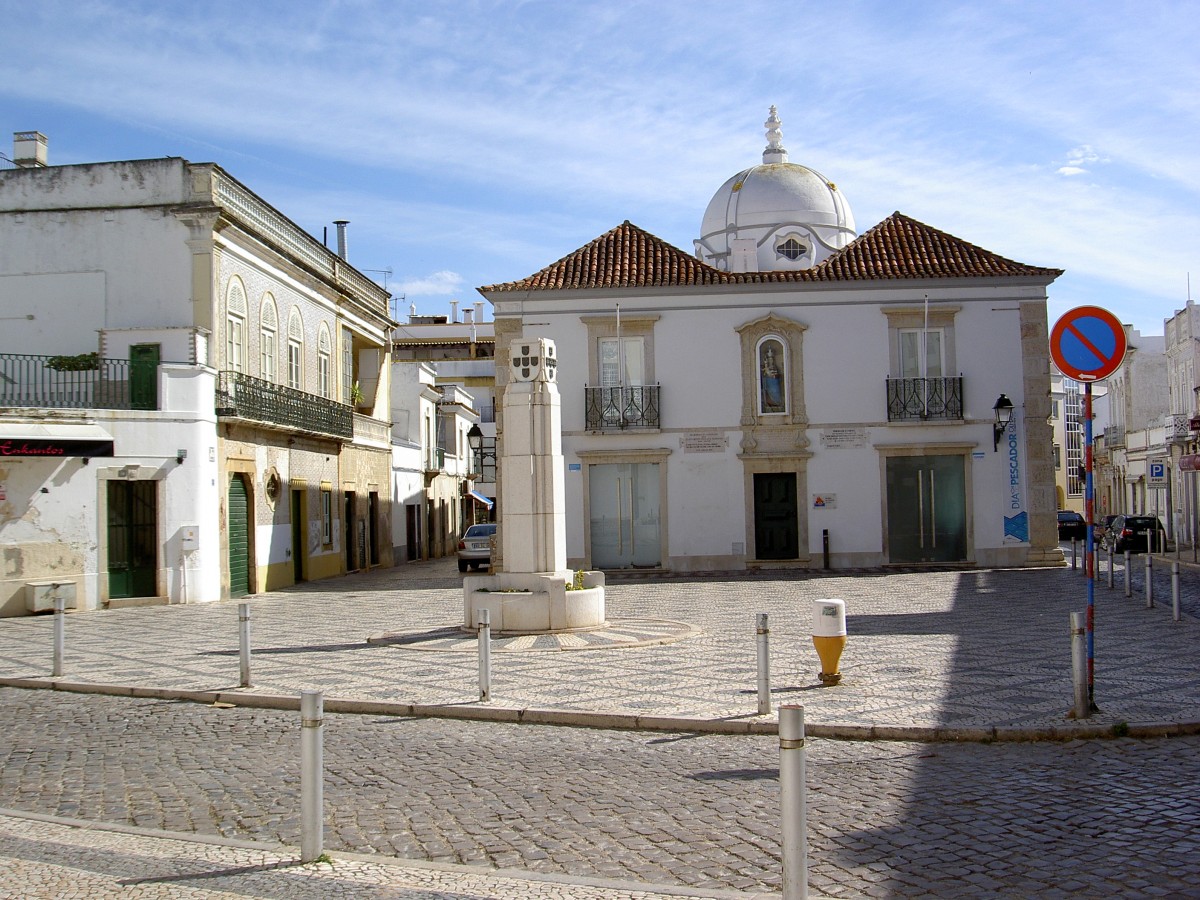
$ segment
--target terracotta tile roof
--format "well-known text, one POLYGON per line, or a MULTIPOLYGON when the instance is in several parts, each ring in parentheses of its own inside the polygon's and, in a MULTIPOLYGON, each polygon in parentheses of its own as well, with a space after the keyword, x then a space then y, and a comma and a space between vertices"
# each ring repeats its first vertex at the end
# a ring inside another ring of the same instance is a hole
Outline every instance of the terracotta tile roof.
POLYGON ((1005 258, 896 212, 812 269, 782 272, 724 273, 627 221, 538 272, 518 281, 480 287, 480 292, 506 292, 575 289, 731 284, 1025 276, 1056 279, 1064 270, 1025 265, 1005 258))
POLYGON ((924 278, 951 278, 1029 276, 1053 279, 1063 274, 1063 270, 1026 265, 1003 257, 894 211, 891 216, 869 230, 838 252, 804 274, 806 281, 831 281, 924 278))
POLYGON ((673 286, 730 283, 731 277, 627 221, 536 273, 518 281, 481 287, 480 291, 508 292, 517 291, 628 287, 673 286))

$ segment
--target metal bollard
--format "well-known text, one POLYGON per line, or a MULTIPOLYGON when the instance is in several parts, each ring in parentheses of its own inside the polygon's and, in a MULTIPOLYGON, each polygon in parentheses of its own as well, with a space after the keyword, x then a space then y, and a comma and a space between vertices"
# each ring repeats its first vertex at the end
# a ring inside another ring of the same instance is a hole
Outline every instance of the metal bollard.
POLYGON ((301 691, 301 720, 302 732, 301 767, 301 862, 305 863, 314 861, 323 854, 323 693, 319 691, 301 691))
POLYGON ((1124 593, 1125 597, 1132 597, 1131 584, 1131 552, 1127 548, 1124 552, 1124 593))
POLYGON ((767 714, 771 713, 770 680, 769 637, 768 615, 760 612, 757 616, 757 670, 758 714, 767 714))
POLYGON ((1181 614, 1180 605, 1180 566, 1178 561, 1172 561, 1172 598, 1173 620, 1177 622, 1180 621, 1181 614))
POLYGON ((1148 549, 1145 558, 1145 584, 1146 608, 1154 608, 1153 585, 1153 558, 1148 549))
POLYGON ((485 702, 490 701, 491 683, 490 613, 489 609, 484 608, 478 610, 478 662, 480 701, 485 702))
POLYGON ((1107 585, 1110 590, 1114 587, 1114 552, 1111 548, 1107 548, 1108 569, 1107 580, 1107 585))
POLYGON ((250 604, 242 601, 239 605, 239 650, 240 672, 240 687, 251 687, 250 662, 250 604))
POLYGON ((1079 719, 1087 718, 1090 714, 1090 706, 1088 696, 1086 640, 1086 613, 1071 612, 1070 617, 1071 651, 1073 689, 1074 697, 1074 718, 1079 719))
POLYGON ((806 776, 804 714, 803 705, 782 705, 779 712, 780 778, 782 820, 782 900, 805 900, 808 896, 807 873, 807 833, 805 784, 806 776))
POLYGON ((1078 544, 1077 539, 1072 539, 1071 544, 1072 549, 1071 558, 1071 569, 1074 570, 1077 568, 1078 544))
POLYGON ((65 650, 65 599, 58 595, 57 584, 54 588, 55 595, 54 600, 54 623, 52 677, 61 677, 63 673, 65 650))

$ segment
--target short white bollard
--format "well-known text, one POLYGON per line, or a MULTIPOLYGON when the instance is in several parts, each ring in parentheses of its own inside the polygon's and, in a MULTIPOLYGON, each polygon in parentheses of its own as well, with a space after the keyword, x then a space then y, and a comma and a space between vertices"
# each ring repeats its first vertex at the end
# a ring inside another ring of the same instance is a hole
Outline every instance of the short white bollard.
POLYGON ((319 691, 301 691, 301 714, 302 736, 301 761, 301 862, 305 863, 314 861, 323 854, 323 693, 319 691))
POLYGON ((769 638, 768 615, 760 612, 757 616, 757 676, 758 714, 769 714, 771 710, 770 682, 769 638))
POLYGON ((803 705, 781 705, 779 712, 780 779, 782 821, 782 900, 805 900, 808 896, 807 873, 807 835, 805 787, 806 775, 804 716, 803 705))
POLYGON ((1144 578, 1145 582, 1146 608, 1154 608, 1153 583, 1153 558, 1148 548, 1144 560, 1145 570, 1144 578))
POLYGON ((242 601, 239 605, 239 650, 240 672, 240 687, 251 687, 250 662, 250 604, 242 601))
POLYGON ((485 702, 490 701, 491 685, 491 658, 490 635, 490 610, 486 608, 478 609, 478 664, 480 701, 485 702))
POLYGON ((1074 718, 1079 719, 1087 718, 1090 714, 1090 706, 1088 696, 1086 638, 1086 613, 1072 612, 1070 616, 1071 651, 1074 704, 1074 718))
POLYGON ((1172 561, 1172 598, 1173 620, 1177 622, 1180 621, 1181 612, 1180 607, 1180 565, 1178 561, 1172 561))
POLYGON ((61 677, 63 673, 65 650, 65 599, 58 595, 57 586, 55 584, 54 611, 54 623, 52 677, 61 677))

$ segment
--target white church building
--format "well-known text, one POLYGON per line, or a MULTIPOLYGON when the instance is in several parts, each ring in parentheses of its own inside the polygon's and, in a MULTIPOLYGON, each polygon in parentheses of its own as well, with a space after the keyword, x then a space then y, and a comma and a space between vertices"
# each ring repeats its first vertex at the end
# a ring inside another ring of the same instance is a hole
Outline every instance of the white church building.
MULTIPOLYGON (((695 571, 787 566, 834 569, 921 564, 978 566, 1062 564, 1056 533, 1046 290, 1062 271, 1015 262, 896 212, 859 235, 847 199, 828 177, 789 160, 772 106, 762 162, 727 179, 707 205, 692 255, 627 222, 524 279, 478 289, 494 306, 498 361, 514 339, 550 338, 557 346, 562 415, 568 565, 577 569, 695 571)), ((508 376, 504 364, 497 365, 497 396, 508 376)), ((503 529, 505 485, 500 483, 498 509, 503 529)), ((503 455, 504 423, 498 415, 497 435, 503 455)))

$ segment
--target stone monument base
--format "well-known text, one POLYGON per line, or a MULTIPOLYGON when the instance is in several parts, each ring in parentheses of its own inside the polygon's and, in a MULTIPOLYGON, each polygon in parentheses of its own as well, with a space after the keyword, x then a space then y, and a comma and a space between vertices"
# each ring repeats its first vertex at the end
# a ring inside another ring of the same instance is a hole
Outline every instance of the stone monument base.
POLYGON ((464 630, 477 631, 479 610, 488 609, 493 634, 533 634, 591 630, 605 627, 604 574, 597 571, 582 571, 582 589, 567 590, 567 585, 574 582, 575 572, 566 571, 549 573, 502 573, 491 575, 470 575, 464 578, 464 630))

